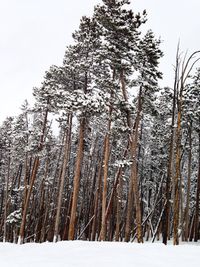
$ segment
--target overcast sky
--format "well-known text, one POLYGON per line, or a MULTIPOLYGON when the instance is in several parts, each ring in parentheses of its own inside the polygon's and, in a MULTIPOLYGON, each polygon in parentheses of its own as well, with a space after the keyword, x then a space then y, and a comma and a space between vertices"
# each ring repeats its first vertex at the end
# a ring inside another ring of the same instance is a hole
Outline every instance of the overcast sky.
MULTIPOLYGON (((25 99, 31 101, 32 95, 32 88, 39 85, 42 80, 45 71, 53 64, 61 65, 66 45, 72 41, 71 34, 79 25, 79 21, 82 15, 88 15, 92 14, 94 5, 102 1, 99 0, 0 0, 0 122, 7 116, 14 115, 19 112, 19 108, 25 99)), ((173 67, 178 39, 180 38, 181 42, 181 48, 184 52, 187 48, 191 52, 200 49, 200 21, 199 17, 200 5, 200 0, 131 0, 131 6, 135 12, 141 11, 146 8, 148 15, 148 21, 143 29, 146 30, 151 28, 157 36, 163 40, 162 49, 165 55, 161 62, 160 68, 164 73, 164 79, 161 85, 167 85, 172 86, 173 82, 173 67)))

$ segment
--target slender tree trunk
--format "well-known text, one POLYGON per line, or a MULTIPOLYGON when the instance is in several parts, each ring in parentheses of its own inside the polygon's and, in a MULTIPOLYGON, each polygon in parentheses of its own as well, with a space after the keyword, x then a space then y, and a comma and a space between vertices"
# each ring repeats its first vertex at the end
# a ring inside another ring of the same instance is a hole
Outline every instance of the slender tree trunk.
POLYGON ((178 245, 179 243, 179 235, 178 231, 179 225, 179 214, 180 198, 179 194, 180 178, 180 170, 181 152, 181 147, 180 149, 181 143, 181 101, 180 99, 178 114, 177 122, 176 139, 176 163, 174 181, 174 206, 173 213, 174 211, 173 226, 174 233, 173 236, 173 243, 174 245, 178 245))
POLYGON ((47 157, 45 165, 45 171, 44 176, 42 180, 40 188, 40 192, 39 203, 37 203, 37 197, 35 200, 35 205, 33 202, 32 207, 32 209, 34 205, 38 211, 39 209, 38 216, 37 220, 34 220, 38 223, 36 223, 35 232, 35 242, 42 242, 42 232, 43 224, 45 220, 45 194, 46 196, 45 183, 46 181, 48 176, 49 166, 50 161, 48 157, 47 157))
POLYGON ((18 243, 18 244, 22 244, 24 241, 25 226, 26 222, 26 217, 28 209, 30 199, 33 187, 37 172, 39 165, 39 157, 37 156, 34 161, 33 168, 31 176, 31 180, 28 191, 26 198, 26 199, 23 211, 22 219, 21 223, 19 236, 18 243))
POLYGON ((122 171, 120 171, 119 178, 119 183, 117 187, 117 204, 116 221, 116 228, 115 237, 115 241, 119 241, 120 237, 120 232, 121 216, 121 209, 122 203, 121 205, 122 199, 122 171))
POLYGON ((103 184, 102 201, 102 217, 101 234, 100 239, 103 241, 107 240, 106 239, 106 216, 107 192, 107 185, 108 171, 108 167, 110 151, 110 139, 111 121, 111 110, 110 112, 110 117, 108 123, 108 132, 106 133, 105 142, 105 146, 104 163, 104 169, 103 173, 104 175, 103 184))
MULTIPOLYGON (((138 242, 143 242, 142 225, 142 218, 141 207, 139 191, 138 176, 137 151, 138 145, 139 131, 139 127, 141 118, 142 104, 142 85, 141 85, 139 90, 138 103, 138 107, 134 128, 134 130, 131 136, 131 158, 133 161, 131 168, 131 174, 129 186, 128 198, 127 213, 125 231, 125 240, 127 243, 130 239, 131 225, 131 217, 133 205, 133 196, 134 198, 136 212, 137 238, 138 242)), ((125 86, 124 72, 122 70, 120 78, 123 96, 125 101, 127 102, 128 100, 126 91, 125 86)), ((131 110, 127 109, 127 123, 130 129, 132 127, 132 123, 130 111, 131 110)))
POLYGON ((191 179, 191 172, 192 154, 192 122, 190 122, 189 131, 189 147, 188 164, 188 171, 187 188, 186 204, 185 213, 185 241, 188 241, 189 235, 189 211, 190 197, 191 179))
POLYGON ((197 184, 196 199, 195 212, 194 229, 194 241, 197 242, 199 238, 199 204, 200 188, 200 130, 199 133, 199 164, 198 173, 197 184))
POLYGON ((170 140, 169 157, 168 167, 167 171, 166 186, 166 190, 165 194, 166 204, 163 216, 163 242, 166 246, 167 244, 167 242, 169 234, 169 230, 170 221, 169 223, 170 204, 170 190, 172 178, 172 166, 173 160, 174 140, 174 128, 175 120, 176 100, 177 90, 178 76, 178 72, 179 62, 178 53, 179 49, 177 49, 176 62, 175 78, 174 83, 174 91, 173 98, 172 113, 171 132, 170 140))
POLYGON ((139 125, 140 121, 141 105, 141 94, 140 92, 139 103, 140 101, 139 107, 138 118, 136 122, 136 127, 134 137, 134 144, 132 144, 133 156, 133 163, 131 167, 131 179, 133 179, 133 189, 136 212, 136 216, 137 236, 138 243, 143 243, 142 223, 142 219, 141 206, 139 190, 138 176, 137 163, 137 153, 138 135, 139 125))
MULTIPOLYGON (((7 176, 6 179, 7 177, 6 186, 5 202, 4 218, 4 227, 3 242, 6 242, 7 241, 6 237, 7 239, 7 222, 6 224, 8 209, 8 202, 9 204, 8 197, 9 199, 8 194, 9 189, 10 175, 10 166, 11 160, 9 155, 8 162, 7 176)), ((10 155, 10 150, 9 153, 10 155)))
POLYGON ((69 160, 70 141, 71 139, 72 120, 72 116, 70 113, 68 116, 68 125, 66 131, 65 141, 64 148, 64 156, 63 163, 62 167, 61 180, 59 188, 58 200, 56 216, 54 232, 54 242, 56 242, 58 241, 59 225, 60 221, 60 217, 62 201, 64 186, 65 178, 67 167, 69 160))
MULTIPOLYGON (((92 228, 91 240, 94 241, 96 240, 97 222, 98 220, 99 208, 99 200, 101 191, 101 187, 102 179, 101 180, 102 171, 103 157, 101 157, 101 159, 99 161, 98 168, 97 183, 97 187, 95 196, 94 207, 94 217, 93 221, 92 228)), ((103 154, 105 153, 103 150, 103 154)), ((104 146, 105 148, 105 143, 104 146)))
POLYGON ((75 167, 74 180, 72 206, 71 211, 69 228, 68 237, 69 240, 74 240, 75 232, 75 227, 77 207, 79 190, 80 184, 81 169, 84 152, 84 137, 86 125, 86 119, 84 118, 82 118, 80 124, 79 136, 79 140, 78 144, 76 162, 75 167))
POLYGON ((142 225, 142 221, 141 206, 139 192, 138 176, 137 167, 137 150, 138 146, 139 128, 141 115, 142 107, 142 85, 140 88, 138 99, 138 108, 135 123, 135 131, 132 133, 131 138, 131 157, 132 161, 131 172, 129 187, 128 197, 127 212, 126 220, 125 233, 125 240, 127 243, 130 239, 131 225, 131 218, 133 206, 133 195, 134 197, 134 201, 136 212, 136 225, 137 239, 139 243, 143 242, 142 225))

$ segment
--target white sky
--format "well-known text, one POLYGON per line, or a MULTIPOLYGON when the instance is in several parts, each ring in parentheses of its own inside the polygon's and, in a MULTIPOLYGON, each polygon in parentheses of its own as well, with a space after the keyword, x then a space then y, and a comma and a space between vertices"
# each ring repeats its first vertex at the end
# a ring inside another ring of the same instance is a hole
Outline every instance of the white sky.
MULTIPOLYGON (((71 33, 78 28, 80 19, 82 15, 91 15, 95 4, 102 2, 99 0, 15 0, 0 0, 0 121, 8 116, 17 114, 22 103, 26 98, 30 103, 32 96, 32 88, 40 84, 45 71, 53 64, 62 64, 65 48, 71 41, 71 33)), ((181 48, 184 52, 187 48, 191 52, 200 49, 200 33, 199 35, 200 23, 199 15, 200 7, 200 0, 131 0, 131 6, 135 12, 142 11, 146 8, 148 15, 148 21, 146 24, 145 29, 151 28, 157 36, 163 40, 162 49, 165 55, 162 60, 160 68, 164 73, 164 81, 160 84, 172 86, 173 82, 173 64, 175 60, 176 47, 179 37, 181 40, 181 48)))

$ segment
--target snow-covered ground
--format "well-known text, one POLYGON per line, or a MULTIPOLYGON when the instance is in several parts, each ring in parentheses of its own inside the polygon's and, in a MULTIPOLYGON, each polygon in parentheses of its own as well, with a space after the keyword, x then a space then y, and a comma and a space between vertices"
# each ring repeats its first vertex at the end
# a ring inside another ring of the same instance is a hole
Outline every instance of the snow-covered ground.
POLYGON ((18 245, 6 243, 0 243, 0 266, 3 267, 78 267, 180 267, 198 267, 200 263, 200 246, 194 244, 185 244, 175 247, 171 245, 165 246, 161 244, 149 244, 121 243, 113 242, 111 243, 105 242, 66 241, 68 242, 48 243, 39 244, 31 243, 23 245, 18 245))

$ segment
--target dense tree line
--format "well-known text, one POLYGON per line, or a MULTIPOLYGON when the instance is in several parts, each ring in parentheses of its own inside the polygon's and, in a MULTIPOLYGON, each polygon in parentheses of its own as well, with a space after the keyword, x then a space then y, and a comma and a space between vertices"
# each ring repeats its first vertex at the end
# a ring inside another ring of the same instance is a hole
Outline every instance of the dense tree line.
POLYGON ((196 69, 196 74, 191 73, 198 60, 198 51, 188 57, 182 58, 178 47, 175 67, 174 88, 160 88, 157 81, 163 77, 159 69, 159 61, 163 54, 160 48, 160 40, 157 40, 151 30, 141 35, 141 27, 146 21, 146 10, 141 14, 128 9, 129 0, 102 0, 102 4, 96 6, 92 17, 82 17, 79 28, 73 35, 74 44, 66 48, 62 66, 51 66, 45 76, 40 88, 34 88, 35 105, 31 108, 26 100, 21 109, 21 114, 15 117, 8 117, 0 127, 0 240, 19 243, 82 239, 87 240, 129 241, 162 240, 165 244, 172 238, 175 245, 182 241, 199 241, 200 146, 200 69, 196 69))

